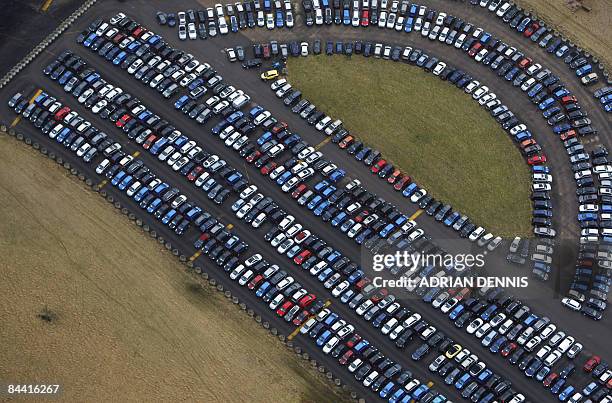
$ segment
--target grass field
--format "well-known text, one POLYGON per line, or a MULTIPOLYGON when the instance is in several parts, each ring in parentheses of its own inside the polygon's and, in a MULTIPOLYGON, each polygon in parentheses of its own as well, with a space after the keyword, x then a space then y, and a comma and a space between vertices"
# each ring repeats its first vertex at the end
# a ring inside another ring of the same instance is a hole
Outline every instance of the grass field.
POLYGON ((608 69, 612 68, 612 53, 609 40, 612 36, 612 9, 610 1, 592 0, 583 0, 584 5, 591 8, 590 12, 582 9, 572 12, 566 5, 565 0, 517 0, 516 3, 525 9, 533 11, 548 24, 555 28, 581 47, 600 57, 604 62, 608 69))
POLYGON ((288 63, 289 81, 321 110, 343 121, 346 128, 367 144, 379 149, 385 157, 410 175, 436 198, 449 202, 458 210, 469 215, 473 221, 496 234, 509 236, 530 234, 529 171, 519 152, 505 132, 470 96, 417 67, 371 58, 356 57, 349 59, 344 57, 319 55, 305 58, 291 58, 288 63))
POLYGON ((349 401, 303 361, 211 287, 202 285, 197 277, 186 272, 173 257, 104 201, 56 165, 24 145, 0 134, 0 291, 0 378, 3 382, 60 384, 61 401, 119 401, 298 402, 349 401))

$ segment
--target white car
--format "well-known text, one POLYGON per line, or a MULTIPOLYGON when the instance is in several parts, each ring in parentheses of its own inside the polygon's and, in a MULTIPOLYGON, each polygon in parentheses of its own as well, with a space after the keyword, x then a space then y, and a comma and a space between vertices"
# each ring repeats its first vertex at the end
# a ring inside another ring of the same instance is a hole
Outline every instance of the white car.
POLYGON ((306 42, 301 42, 300 47, 300 52, 301 56, 308 56, 309 52, 308 47, 308 43, 306 42))
POLYGON ((266 23, 266 28, 270 30, 274 29, 275 25, 274 22, 274 18, 272 13, 267 13, 266 16, 265 25, 266 23))
POLYGON ((561 301, 562 305, 563 305, 568 308, 575 311, 580 311, 581 307, 582 309, 582 304, 574 299, 566 297, 564 297, 561 301))
POLYGON ((439 62, 435 67, 433 70, 433 74, 437 76, 439 76, 446 67, 446 63, 442 62, 439 62))
POLYGON ((190 40, 194 40, 197 39, 197 34, 196 30, 195 25, 194 23, 189 23, 187 27, 188 32, 188 36, 190 40))
POLYGON ((219 17, 218 19, 218 23, 219 31, 222 35, 226 34, 229 32, 228 27, 226 22, 225 17, 219 17))

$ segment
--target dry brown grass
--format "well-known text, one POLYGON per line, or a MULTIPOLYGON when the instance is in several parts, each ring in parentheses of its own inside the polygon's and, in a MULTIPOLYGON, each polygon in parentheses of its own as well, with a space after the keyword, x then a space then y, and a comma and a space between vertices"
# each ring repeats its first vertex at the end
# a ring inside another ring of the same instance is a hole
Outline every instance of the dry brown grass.
POLYGON ((170 256, 97 196, 52 163, 6 135, 0 135, 0 286, 0 379, 8 382, 61 384, 62 401, 275 401, 292 402, 341 400, 345 396, 335 395, 329 384, 231 303, 207 286, 203 286, 170 256), (44 311, 51 321, 39 317, 44 311))
POLYGON ((612 53, 610 49, 610 39, 612 35, 612 3, 608 0, 582 0, 583 4, 591 9, 591 12, 581 9, 574 12, 567 7, 565 0, 516 0, 517 4, 526 9, 534 11, 538 16, 583 48, 600 57, 609 69, 612 65, 612 53))

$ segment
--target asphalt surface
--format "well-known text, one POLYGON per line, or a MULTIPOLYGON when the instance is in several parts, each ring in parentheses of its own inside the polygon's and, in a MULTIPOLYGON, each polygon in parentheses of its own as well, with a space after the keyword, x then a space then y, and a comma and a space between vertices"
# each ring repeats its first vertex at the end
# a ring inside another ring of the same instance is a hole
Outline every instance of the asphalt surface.
MULTIPOLYGON (((363 33, 353 28, 327 27, 319 30, 303 28, 299 17, 295 29, 270 32, 260 29, 242 34, 232 34, 206 41, 179 42, 175 30, 158 27, 154 20, 155 5, 167 9, 167 2, 158 1, 121 3, 114 1, 106 1, 95 6, 78 21, 75 28, 61 38, 14 80, 0 95, 0 119, 10 123, 15 116, 6 106, 6 99, 18 89, 44 88, 88 118, 99 128, 121 143, 127 151, 141 151, 141 147, 129 141, 109 122, 98 119, 70 96, 66 96, 58 85, 42 75, 41 69, 66 47, 74 50, 99 71, 105 79, 137 96, 150 108, 205 145, 208 150, 222 156, 229 163, 245 172, 267 196, 271 196, 283 209, 300 218, 305 225, 354 260, 359 262, 363 252, 348 238, 330 233, 330 226, 304 212, 301 208, 268 179, 259 180, 257 170, 243 161, 235 152, 231 152, 217 139, 208 141, 211 122, 203 128, 182 115, 157 93, 74 42, 77 32, 95 18, 112 16, 116 11, 123 10, 179 48, 190 52, 214 66, 228 82, 250 94, 255 101, 289 124, 292 129, 314 145, 324 138, 284 107, 267 87, 257 79, 254 72, 246 72, 237 64, 230 64, 221 50, 226 47, 249 43, 253 40, 326 39, 363 39, 417 46, 482 79, 513 111, 530 126, 549 156, 560 156, 551 162, 555 175, 555 215, 568 217, 566 226, 564 220, 556 221, 570 234, 574 234, 576 205, 573 184, 564 150, 534 107, 514 87, 502 82, 487 68, 472 62, 453 48, 432 42, 415 35, 403 35, 372 27, 363 33)), ((408 298, 405 302, 409 309, 420 311, 430 323, 480 356, 492 370, 508 377, 513 383, 513 387, 535 402, 552 400, 550 393, 526 378, 499 356, 486 352, 475 338, 468 336, 429 306, 408 298)), ((171 172, 166 165, 145 152, 139 156, 161 178, 175 185, 186 195, 214 214, 235 225, 235 232, 250 244, 250 253, 261 252, 268 261, 286 267, 287 260, 277 255, 263 239, 264 230, 254 232, 250 226, 234 218, 229 207, 235 196, 220 207, 210 202, 205 195, 171 172)), ((585 350, 610 356, 608 338, 611 334, 607 320, 595 323, 578 315, 570 314, 550 295, 554 292, 546 289, 546 297, 526 300, 535 313, 544 314, 585 344, 585 350)), ((383 353, 409 369, 422 381, 432 379, 438 389, 454 400, 462 400, 453 388, 446 387, 437 376, 431 377, 425 365, 435 357, 432 353, 420 363, 414 363, 406 356, 419 345, 413 341, 405 350, 399 350, 383 335, 341 303, 334 301, 330 307, 355 325, 357 332, 379 347, 383 353)), ((416 210, 388 186, 368 173, 363 165, 348 157, 331 143, 321 149, 327 157, 346 169, 352 177, 359 177, 367 188, 397 205, 408 215, 416 210)), ((193 233, 189 232, 180 238, 156 221, 149 219, 126 195, 107 185, 104 189, 114 196, 189 257, 193 252, 193 233)), ((293 329, 258 301, 252 292, 228 280, 223 272, 216 276, 235 295, 248 304, 283 333, 287 334, 293 329)), ((335 360, 298 336, 295 341, 302 345, 311 355, 369 400, 375 398, 374 394, 361 387, 347 371, 339 368, 335 360)), ((423 214, 417 221, 433 238, 451 249, 460 247, 454 243, 455 234, 423 214)), ((95 165, 87 166, 56 143, 41 138, 40 142, 75 165, 90 178, 96 178, 95 165)), ((288 269, 305 288, 321 297, 330 296, 321 284, 309 274, 288 269)), ((588 97, 571 76, 563 77, 563 65, 557 73, 550 63, 545 63, 571 87, 572 78, 581 102, 586 103, 588 97)), ((467 14, 454 13, 475 22, 482 17, 484 27, 491 18, 466 6, 467 14)), ((520 38, 503 27, 491 27, 499 36, 508 33, 508 43, 520 38)), ((38 136, 38 131, 26 122, 17 125, 18 130, 38 136)), ((206 258, 200 257, 197 262, 212 272, 218 270, 206 258)), ((439 8, 450 10, 461 3, 443 2, 439 8)), ((574 382, 581 386, 587 383, 585 377, 579 376, 574 382)), ((508 270, 499 254, 500 270, 508 270)), ((596 120, 595 125, 602 131, 603 127, 596 120)), ((523 46, 529 55, 530 46, 523 46)))
POLYGON ((9 0, 1 2, 2 12, 2 18, 0 18, 0 60, 0 78, 4 75, 38 43, 58 26, 60 22, 67 17, 82 4, 84 0, 55 0, 50 3, 47 9, 43 10, 45 0, 9 0))

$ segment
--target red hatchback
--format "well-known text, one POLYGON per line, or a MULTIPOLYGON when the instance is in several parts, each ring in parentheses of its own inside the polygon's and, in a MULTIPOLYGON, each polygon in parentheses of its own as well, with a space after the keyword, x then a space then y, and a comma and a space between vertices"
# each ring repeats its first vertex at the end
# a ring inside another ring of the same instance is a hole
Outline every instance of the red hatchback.
POLYGON ((157 136, 153 134, 149 136, 143 144, 143 148, 146 150, 150 149, 150 148, 155 141, 156 141, 157 137, 157 136))
POLYGON ((560 139, 561 141, 565 141, 571 138, 573 138, 577 136, 577 132, 573 129, 571 129, 565 132, 560 135, 560 139))
POLYGON ((547 388, 551 386, 559 377, 559 376, 557 373, 553 372, 554 373, 550 373, 543 381, 543 386, 547 388))
POLYGON ((391 175, 387 178, 387 182, 390 184, 394 184, 400 176, 401 175, 401 171, 399 169, 395 169, 391 175))
POLYGON ((500 354, 504 357, 506 357, 516 350, 517 346, 517 344, 513 342, 511 342, 504 346, 500 352, 500 354))
POLYGON ((376 174, 387 164, 386 160, 382 159, 376 163, 376 164, 371 167, 371 172, 375 174, 376 174))
POLYGON ((246 157, 246 162, 251 163, 258 159, 262 154, 259 150, 257 150, 253 152, 246 157))
POLYGON ((583 368, 584 371, 590 373, 595 367, 601 363, 601 358, 595 355, 590 358, 587 361, 584 365, 583 368))
POLYGON ((547 159, 548 158, 544 155, 535 155, 531 157, 529 157, 527 161, 529 165, 537 165, 541 164, 546 163, 547 159))
POLYGON ((260 274, 256 276, 248 283, 248 289, 252 290, 260 284, 263 279, 264 278, 262 274, 260 274))
POLYGON ((55 119, 59 121, 63 119, 71 110, 68 106, 65 106, 58 111, 57 111, 55 115, 55 119))
POLYGON ((291 197, 294 199, 296 199, 300 197, 303 192, 307 189, 307 185, 302 183, 291 193, 291 197))
POLYGON ((270 161, 260 169, 261 174, 266 175, 267 175, 278 166, 276 162, 272 161, 270 161))
POLYGON ((350 135, 349 135, 345 137, 338 143, 339 148, 344 149, 346 148, 354 142, 354 137, 350 135))
POLYGON ((403 175, 394 185, 394 190, 399 191, 403 190, 404 187, 411 182, 411 178, 407 175, 403 175))
POLYGON ((311 252, 310 250, 305 250, 301 252, 301 253, 294 257, 294 263, 300 265, 313 254, 311 252))
POLYGON ((276 310, 277 315, 281 317, 282 317, 290 310, 293 305, 293 303, 289 301, 286 301, 281 307, 276 310))
POLYGON ((353 357, 354 353, 354 351, 352 350, 348 350, 343 354, 339 360, 339 364, 344 365, 346 365, 349 360, 353 357))
POLYGON ((124 114, 121 118, 116 121, 118 122, 115 123, 117 127, 121 128, 122 127, 128 122, 132 119, 132 116, 128 114, 124 114))
POLYGON ((201 166, 197 166, 188 174, 187 179, 191 182, 195 181, 195 180, 204 170, 205 169, 201 166))
POLYGON ((538 22, 533 22, 528 28, 527 27, 523 33, 523 34, 525 37, 529 37, 536 31, 540 28, 540 26, 538 22))
POLYGON ((316 300, 316 296, 313 294, 307 294, 299 300, 298 305, 302 308, 306 308, 316 300))

